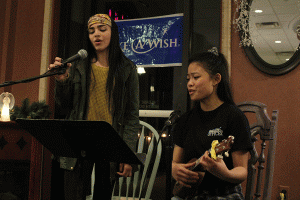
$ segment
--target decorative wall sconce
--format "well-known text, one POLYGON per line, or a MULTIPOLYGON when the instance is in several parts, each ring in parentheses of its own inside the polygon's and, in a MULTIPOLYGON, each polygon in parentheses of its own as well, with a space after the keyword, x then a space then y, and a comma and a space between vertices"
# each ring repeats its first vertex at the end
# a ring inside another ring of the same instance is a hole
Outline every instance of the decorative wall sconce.
POLYGON ((5 92, 0 95, 0 101, 1 117, 1 121, 10 121, 10 110, 14 107, 15 101, 14 97, 11 93, 5 92))

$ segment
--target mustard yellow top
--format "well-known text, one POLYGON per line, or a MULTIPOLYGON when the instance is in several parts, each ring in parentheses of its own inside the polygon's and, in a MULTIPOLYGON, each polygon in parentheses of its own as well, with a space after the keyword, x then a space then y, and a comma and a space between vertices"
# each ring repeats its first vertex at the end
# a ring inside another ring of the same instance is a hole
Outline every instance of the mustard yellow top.
POLYGON ((109 68, 97 66, 94 62, 92 65, 91 80, 90 88, 89 101, 89 108, 87 116, 87 119, 91 121, 105 121, 111 124, 112 124, 112 116, 109 110, 108 97, 108 95, 106 91, 106 83, 108 75, 109 68))

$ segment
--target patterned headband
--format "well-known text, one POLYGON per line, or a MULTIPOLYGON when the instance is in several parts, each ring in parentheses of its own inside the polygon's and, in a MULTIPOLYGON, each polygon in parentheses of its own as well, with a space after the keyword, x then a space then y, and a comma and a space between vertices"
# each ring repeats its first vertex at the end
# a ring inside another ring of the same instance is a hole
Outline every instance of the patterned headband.
POLYGON ((111 27, 112 25, 111 20, 109 16, 105 14, 97 14, 91 17, 90 18, 88 21, 88 28, 89 28, 94 24, 98 23, 105 24, 111 27))

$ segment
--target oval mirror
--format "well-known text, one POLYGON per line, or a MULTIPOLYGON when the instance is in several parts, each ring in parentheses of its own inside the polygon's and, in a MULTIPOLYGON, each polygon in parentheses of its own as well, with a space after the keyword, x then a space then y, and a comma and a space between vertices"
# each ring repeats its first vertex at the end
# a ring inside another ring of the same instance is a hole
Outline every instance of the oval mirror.
POLYGON ((248 36, 249 43, 243 45, 246 53, 248 57, 254 65, 256 67, 263 72, 272 75, 282 75, 288 73, 300 64, 300 52, 299 48, 300 30, 300 4, 298 0, 284 0, 280 1, 268 0, 241 0, 241 5, 245 5, 240 8, 240 13, 245 19, 245 13, 249 15, 247 20, 241 21, 238 23, 250 23, 242 26, 247 28, 242 30, 241 31, 241 39, 245 39, 245 35, 248 36))

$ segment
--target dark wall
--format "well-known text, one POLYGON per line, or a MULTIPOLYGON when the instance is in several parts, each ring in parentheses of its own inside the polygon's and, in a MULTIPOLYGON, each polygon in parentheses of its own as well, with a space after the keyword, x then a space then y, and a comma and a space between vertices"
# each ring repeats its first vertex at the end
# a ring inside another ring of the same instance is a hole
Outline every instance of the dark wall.
POLYGON ((206 51, 211 48, 214 47, 220 48, 220 40, 221 8, 221 0, 214 1, 208 0, 202 0, 200 1, 194 0, 193 9, 193 28, 192 53, 202 51, 206 51))

